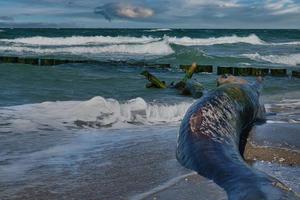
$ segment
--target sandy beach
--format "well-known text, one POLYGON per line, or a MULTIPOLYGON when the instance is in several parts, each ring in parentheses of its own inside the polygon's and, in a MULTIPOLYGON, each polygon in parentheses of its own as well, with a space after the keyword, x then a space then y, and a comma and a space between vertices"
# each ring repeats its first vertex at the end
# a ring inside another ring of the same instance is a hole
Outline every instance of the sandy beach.
MULTIPOLYGON (((59 133, 44 134, 29 136, 25 133, 18 136, 18 143, 22 145, 14 149, 12 153, 2 156, 0 172, 0 188, 2 188, 1 199, 76 199, 86 198, 91 199, 193 199, 226 199, 226 193, 214 183, 180 166, 175 157, 176 138, 178 126, 165 128, 153 127, 130 130, 107 130, 99 132, 94 130, 90 134, 83 130, 76 133, 65 133, 58 142, 55 138, 59 133), (38 145, 42 140, 49 141, 44 145, 38 145), (33 141, 39 139, 39 143, 33 141)), ((300 171, 299 166, 295 166, 291 169, 298 170, 289 174, 284 165, 280 163, 274 165, 269 162, 258 162, 257 167, 278 178, 296 191, 300 191, 298 178, 292 175, 300 171)), ((7 145, 10 138, 1 134, 1 146, 13 150, 7 145)), ((260 135, 271 135, 266 132, 255 132, 260 135)))

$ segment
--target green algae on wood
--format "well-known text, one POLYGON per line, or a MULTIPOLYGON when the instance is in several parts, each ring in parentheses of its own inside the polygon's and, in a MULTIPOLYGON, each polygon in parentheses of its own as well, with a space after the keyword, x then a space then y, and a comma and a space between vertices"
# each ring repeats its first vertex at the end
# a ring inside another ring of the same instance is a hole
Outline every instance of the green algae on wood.
MULTIPOLYGON (((144 71, 140 74, 143 75, 151 82, 152 86, 159 88, 166 88, 166 84, 162 81, 161 81, 156 77, 149 72, 145 70, 146 71, 144 71)), ((149 84, 145 85, 149 87, 151 85, 149 84)))
POLYGON ((195 63, 194 62, 186 72, 186 74, 182 80, 184 82, 185 82, 189 79, 191 79, 197 68, 197 64, 195 63))

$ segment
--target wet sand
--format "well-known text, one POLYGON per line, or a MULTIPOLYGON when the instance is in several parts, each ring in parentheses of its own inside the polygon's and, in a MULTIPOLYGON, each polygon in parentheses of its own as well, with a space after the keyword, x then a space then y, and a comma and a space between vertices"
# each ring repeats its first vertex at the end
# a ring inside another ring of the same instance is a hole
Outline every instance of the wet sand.
POLYGON ((6 143, 15 143, 10 136, 7 140, 3 134, 0 144, 4 149, 0 162, 0 200, 13 199, 98 199, 133 199, 150 198, 154 196, 173 199, 193 199, 197 196, 212 200, 223 199, 227 196, 216 184, 198 176, 190 178, 191 171, 180 166, 175 159, 176 139, 178 127, 154 127, 120 130, 88 130, 83 132, 63 134, 54 131, 47 134, 27 133, 16 135, 15 140, 22 145, 13 149, 6 143), (45 144, 40 145, 39 140, 45 144), (186 177, 190 181, 185 181, 186 177))
POLYGON ((181 200, 185 199, 190 200, 196 199, 200 200, 215 199, 222 200, 226 200, 227 198, 226 194, 224 190, 218 187, 217 187, 215 183, 201 176, 194 174, 195 175, 190 175, 185 178, 182 179, 171 186, 169 187, 147 195, 142 199, 149 200, 157 199, 172 200, 181 200))
MULTIPOLYGON (((97 130, 72 130, 64 133, 54 130, 46 130, 39 132, 29 132, 12 135, 0 134, 1 138, 0 143, 1 150, 0 165, 0 200, 17 199, 39 199, 88 199, 92 200, 107 199, 120 200, 131 199, 135 200, 142 199, 181 199, 190 200, 194 199, 219 200, 227 199, 225 192, 213 182, 195 174, 179 165, 175 157, 176 141, 178 126, 157 126, 140 128, 120 130, 105 129, 97 130)), ((299 180, 295 178, 299 172, 300 168, 285 168, 279 165, 275 169, 271 163, 259 163, 258 168, 262 169, 281 180, 297 191, 299 180)))
POLYGON ((244 156, 246 160, 250 161, 261 160, 280 163, 290 165, 300 165, 300 136, 299 132, 300 128, 300 124, 280 123, 266 123, 268 124, 258 125, 253 127, 249 135, 245 149, 244 156))

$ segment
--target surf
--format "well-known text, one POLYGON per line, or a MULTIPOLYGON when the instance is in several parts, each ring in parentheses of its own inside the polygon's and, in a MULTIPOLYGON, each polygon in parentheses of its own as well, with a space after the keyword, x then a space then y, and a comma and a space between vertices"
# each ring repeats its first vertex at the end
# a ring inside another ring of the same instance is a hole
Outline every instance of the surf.
POLYGON ((133 37, 127 36, 115 36, 117 37, 109 36, 103 36, 99 35, 101 36, 82 36, 60 37, 45 37, 41 36, 29 37, 24 37, 12 39, 1 39, 0 42, 12 43, 17 44, 31 45, 40 46, 38 45, 51 46, 63 46, 86 45, 91 45, 114 44, 143 44, 160 40, 160 38, 154 38, 150 36, 133 37))
POLYGON ((19 53, 26 53, 42 55, 61 54, 71 54, 75 55, 82 54, 89 54, 93 55, 98 54, 112 54, 135 55, 155 55, 160 56, 169 55, 175 52, 174 51, 169 44, 163 41, 159 41, 161 42, 157 42, 142 44, 120 44, 116 45, 96 46, 89 47, 87 46, 61 47, 50 48, 48 47, 41 48, 24 46, 0 46, 0 51, 2 51, 14 53, 14 52, 19 53))
POLYGON ((0 108, 3 117, 10 118, 8 123, 13 124, 15 129, 24 129, 26 126, 26 130, 38 128, 40 124, 48 124, 54 127, 58 127, 62 128, 66 126, 77 127, 106 128, 123 128, 141 125, 154 125, 167 123, 176 124, 181 121, 187 109, 191 104, 189 101, 172 104, 147 103, 144 99, 139 97, 122 102, 109 98, 104 98, 100 96, 96 96, 89 100, 83 101, 65 101, 47 102, 32 104, 28 104, 17 106, 4 107, 0 108))
POLYGON ((259 61, 263 61, 276 64, 282 64, 296 66, 300 64, 300 54, 296 53, 297 54, 279 55, 262 55, 258 53, 255 53, 251 54, 244 54, 241 56, 252 59, 253 60, 259 61))

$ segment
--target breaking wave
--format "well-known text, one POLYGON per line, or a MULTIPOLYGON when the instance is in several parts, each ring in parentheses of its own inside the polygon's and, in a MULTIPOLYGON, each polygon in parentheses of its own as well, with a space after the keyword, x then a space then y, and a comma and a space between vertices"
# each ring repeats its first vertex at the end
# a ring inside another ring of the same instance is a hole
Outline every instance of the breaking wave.
POLYGON ((270 123, 294 123, 299 124, 300 122, 300 99, 284 99, 279 102, 274 103, 265 105, 266 111, 269 113, 275 113, 277 114, 270 117, 269 118, 267 122, 270 123))
MULTIPOLYGON (((247 36, 239 36, 235 35, 219 37, 200 38, 182 37, 172 37, 165 35, 163 37, 145 36, 138 37, 124 36, 82 36, 60 37, 44 37, 40 36, 30 37, 26 37, 11 39, 0 39, 0 52, 4 54, 25 54, 26 56, 39 55, 72 55, 70 56, 77 55, 96 59, 108 56, 111 59, 118 59, 129 58, 138 59, 143 55, 142 59, 152 59, 152 56, 166 56, 175 53, 176 47, 171 45, 173 44, 185 47, 188 46, 205 46, 242 43, 253 45, 296 45, 300 44, 300 41, 294 41, 282 43, 267 43, 254 34, 251 34, 247 36)), ((262 56, 258 54, 244 54, 243 57, 247 57, 256 60, 265 61, 282 64, 297 65, 300 61, 299 54, 294 54, 286 56, 262 56)), ((170 29, 154 29, 152 30, 144 30, 147 31, 166 31, 170 29)))
POLYGON ((16 43, 30 45, 35 45, 56 46, 64 46, 85 45, 91 45, 112 44, 143 44, 160 40, 159 38, 148 37, 144 36, 140 37, 129 37, 119 36, 115 37, 107 36, 83 36, 61 37, 47 37, 37 36, 35 37, 20 38, 12 39, 1 39, 0 41, 10 43, 16 43))
POLYGON ((64 47, 48 48, 40 48, 24 46, 0 46, 0 51, 10 52, 15 53, 13 52, 24 53, 30 53, 46 55, 66 53, 64 54, 93 54, 110 53, 114 54, 137 55, 168 55, 174 53, 173 49, 172 49, 168 43, 164 41, 156 42, 142 44, 120 44, 116 45, 98 46, 94 46, 90 47, 86 46, 64 47))
POLYGON ((145 32, 159 32, 172 31, 172 29, 164 28, 160 28, 162 29, 157 29, 145 30, 145 32))
MULTIPOLYGON (((163 37, 153 37, 149 36, 135 37, 130 37, 118 36, 114 37, 108 36, 83 36, 61 37, 43 37, 39 36, 23 38, 7 39, 1 39, 0 42, 10 43, 17 44, 40 46, 63 46, 86 45, 94 45, 117 44, 143 44, 160 41, 164 40, 169 43, 174 44, 186 46, 190 46, 201 45, 205 46, 212 45, 229 44, 240 43, 244 43, 256 45, 268 44, 262 40, 254 34, 251 34, 248 36, 241 37, 236 35, 220 37, 201 38, 179 37, 170 37, 166 35, 163 37)), ((153 30, 145 30, 148 31, 165 31, 168 29, 155 29, 153 30)))
POLYGON ((260 61, 264 61, 277 64, 283 64, 295 66, 300 64, 300 54, 296 54, 282 55, 261 55, 258 53, 254 53, 256 54, 244 54, 241 56, 249 58, 253 60, 260 61))
POLYGON ((291 42, 284 42, 276 43, 272 43, 272 45, 300 45, 300 41, 293 41, 291 42))
POLYGON ((243 37, 240 37, 236 35, 220 37, 200 38, 196 38, 184 37, 180 38, 174 37, 165 37, 169 42, 174 44, 188 46, 202 45, 205 46, 214 45, 227 44, 242 43, 246 43, 256 45, 260 45, 267 44, 257 36, 255 34, 251 34, 251 35, 243 37))
POLYGON ((175 123, 181 121, 186 111, 192 102, 183 102, 175 104, 155 104, 147 103, 144 99, 140 98, 132 99, 122 103, 114 99, 108 99, 98 96, 86 101, 66 101, 48 102, 0 108, 3 117, 9 119, 8 123, 12 124, 14 128, 20 127, 20 129, 27 130, 39 128, 39 125, 46 124, 55 127, 73 126, 88 127, 92 127, 96 128, 101 127, 111 127, 118 128, 136 125, 140 124, 145 125, 169 123, 175 123))

